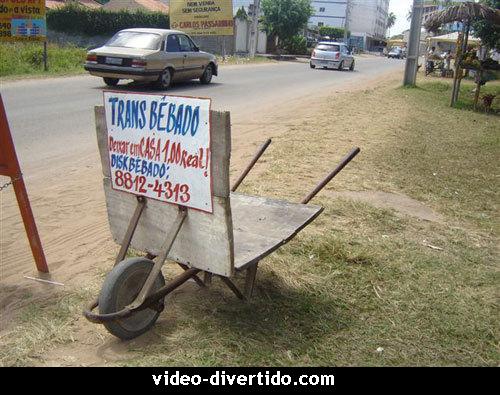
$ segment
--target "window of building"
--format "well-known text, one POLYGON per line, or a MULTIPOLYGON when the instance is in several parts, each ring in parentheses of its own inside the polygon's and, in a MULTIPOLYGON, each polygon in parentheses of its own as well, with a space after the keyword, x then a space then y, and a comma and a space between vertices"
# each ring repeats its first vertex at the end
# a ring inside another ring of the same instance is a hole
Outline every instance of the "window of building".
POLYGON ((325 12, 325 7, 320 7, 319 10, 319 12, 325 12))

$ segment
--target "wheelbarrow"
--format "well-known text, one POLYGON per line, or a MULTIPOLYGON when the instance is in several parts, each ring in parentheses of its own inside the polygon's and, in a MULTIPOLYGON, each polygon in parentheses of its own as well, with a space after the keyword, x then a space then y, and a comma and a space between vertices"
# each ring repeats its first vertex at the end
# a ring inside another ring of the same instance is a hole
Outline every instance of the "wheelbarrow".
POLYGON ((214 276, 220 278, 240 300, 247 300, 252 296, 258 265, 261 260, 291 240, 303 229, 321 214, 323 207, 307 204, 360 152, 360 148, 353 149, 331 173, 324 179, 299 203, 240 194, 236 190, 270 144, 270 139, 261 147, 245 170, 231 188, 229 183, 230 133, 229 113, 211 111, 212 160, 214 212, 210 214, 114 190, 110 185, 110 169, 107 151, 107 133, 103 107, 96 107, 96 128, 104 178, 104 188, 110 227, 114 240, 122 244, 113 269, 106 277, 98 297, 83 313, 90 322, 103 324, 110 333, 121 339, 132 339, 148 331, 154 324, 165 307, 165 297, 191 278, 201 287, 209 286, 214 276), (161 270, 167 259, 178 264, 184 271, 166 283, 161 270), (246 272, 244 289, 240 290, 233 280, 234 274, 246 272), (136 251, 145 252, 145 257, 125 258, 130 246, 136 251))

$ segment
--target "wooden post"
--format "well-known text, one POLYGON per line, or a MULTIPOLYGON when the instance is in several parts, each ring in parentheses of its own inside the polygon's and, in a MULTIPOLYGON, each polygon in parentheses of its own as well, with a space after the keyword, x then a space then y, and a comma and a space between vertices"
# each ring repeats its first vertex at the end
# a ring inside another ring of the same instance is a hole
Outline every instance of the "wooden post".
POLYGON ((46 39, 43 43, 44 50, 43 54, 44 70, 44 71, 48 71, 48 54, 47 47, 47 43, 46 39))
POLYGON ((478 74, 476 76, 477 79, 475 96, 474 101, 474 108, 473 106, 474 111, 476 111, 480 95, 481 85, 481 84, 483 73, 482 69, 478 70, 478 74))
POLYGON ((460 92, 461 81, 462 77, 462 69, 459 64, 467 50, 468 41, 470 30, 470 23, 471 22, 467 21, 464 26, 464 35, 462 45, 462 49, 460 57, 461 58, 457 57, 456 62, 456 72, 453 91, 452 94, 451 106, 454 106, 458 100, 460 92))
POLYGON ((1 95, 0 96, 0 175, 2 175, 10 177, 15 193, 22 218, 35 262, 39 272, 48 273, 49 271, 31 208, 28 196, 10 131, 6 114, 1 95))

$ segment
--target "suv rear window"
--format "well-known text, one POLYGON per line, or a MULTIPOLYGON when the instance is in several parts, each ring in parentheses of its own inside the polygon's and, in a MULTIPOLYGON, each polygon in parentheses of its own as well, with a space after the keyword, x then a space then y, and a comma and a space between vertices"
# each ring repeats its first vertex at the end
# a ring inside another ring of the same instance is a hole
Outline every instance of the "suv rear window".
POLYGON ((324 51, 335 52, 339 52, 340 50, 340 46, 338 45, 333 45, 319 44, 316 48, 317 50, 324 51))

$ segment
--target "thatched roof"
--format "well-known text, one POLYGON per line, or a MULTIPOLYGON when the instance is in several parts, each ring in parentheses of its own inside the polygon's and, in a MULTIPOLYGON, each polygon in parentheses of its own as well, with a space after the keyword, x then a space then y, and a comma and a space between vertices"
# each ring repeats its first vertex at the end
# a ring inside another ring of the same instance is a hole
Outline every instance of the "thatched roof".
POLYGON ((500 25, 500 10, 496 10, 481 3, 465 2, 458 5, 450 6, 443 10, 432 13, 425 24, 425 28, 429 31, 436 31, 443 25, 455 22, 469 22, 478 19, 484 19, 496 25, 500 25))

